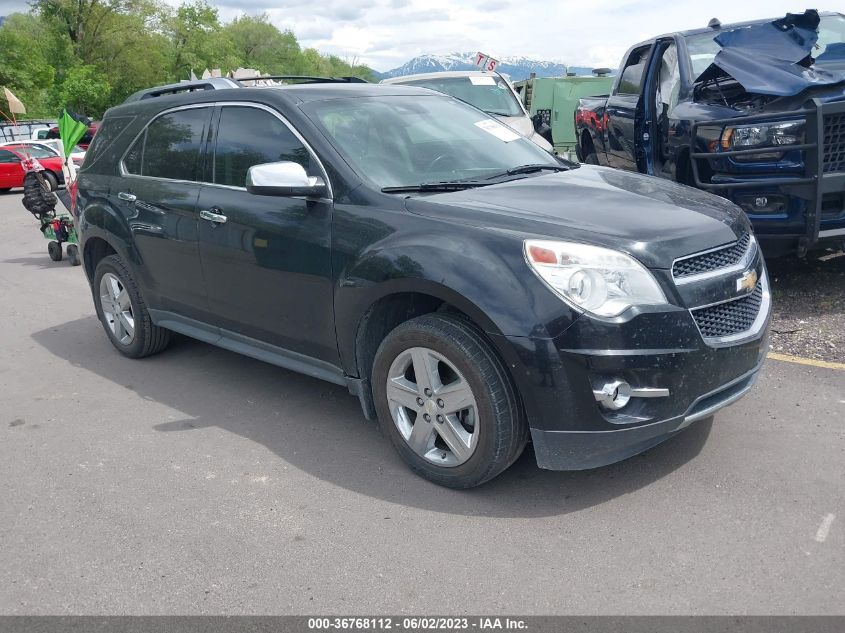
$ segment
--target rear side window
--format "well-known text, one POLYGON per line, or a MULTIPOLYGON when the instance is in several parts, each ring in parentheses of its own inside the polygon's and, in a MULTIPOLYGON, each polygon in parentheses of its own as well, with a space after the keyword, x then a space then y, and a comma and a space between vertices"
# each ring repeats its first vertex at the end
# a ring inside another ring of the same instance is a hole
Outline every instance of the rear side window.
POLYGON ((621 75, 619 85, 617 90, 617 94, 637 95, 641 94, 646 65, 649 57, 650 47, 644 47, 633 51, 629 57, 626 65, 621 75))
POLYGON ((134 116, 125 116, 121 117, 107 117, 101 124, 98 130, 86 152, 85 164, 86 168, 90 168, 93 164, 114 142, 135 118, 134 116))
POLYGON ((16 163, 20 162, 20 158, 13 153, 7 150, 0 150, 0 164, 16 163))
POLYGON ((166 114, 155 119, 129 150, 124 158, 124 168, 128 174, 167 179, 196 181, 203 140, 203 133, 209 117, 210 108, 194 108, 166 114))
POLYGON ((307 149, 282 121, 269 112, 258 108, 242 106, 224 106, 221 111, 215 150, 213 183, 244 188, 247 171, 250 167, 258 164, 285 161, 295 162, 301 165, 309 175, 314 175, 311 155, 307 149))

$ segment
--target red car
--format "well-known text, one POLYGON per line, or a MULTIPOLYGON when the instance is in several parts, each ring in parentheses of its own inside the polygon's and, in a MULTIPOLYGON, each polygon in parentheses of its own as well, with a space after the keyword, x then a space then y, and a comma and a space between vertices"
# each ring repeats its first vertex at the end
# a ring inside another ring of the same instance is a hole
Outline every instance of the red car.
POLYGON ((64 183, 61 157, 56 156, 46 148, 42 148, 30 146, 10 145, 0 146, 0 192, 5 192, 14 187, 22 187, 25 173, 21 164, 24 159, 35 158, 46 169, 43 173, 44 177, 50 185, 52 189, 56 189, 60 183, 64 183))

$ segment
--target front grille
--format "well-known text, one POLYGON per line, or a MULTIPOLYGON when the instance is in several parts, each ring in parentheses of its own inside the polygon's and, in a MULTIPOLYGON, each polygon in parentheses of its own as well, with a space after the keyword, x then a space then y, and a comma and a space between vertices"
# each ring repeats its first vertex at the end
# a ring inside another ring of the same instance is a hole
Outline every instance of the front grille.
POLYGON ((674 278, 679 279, 713 271, 733 265, 740 261, 748 248, 752 236, 746 232, 737 242, 720 249, 676 261, 673 265, 672 272, 674 278))
POLYGON ((823 150, 823 173, 832 173, 845 172, 845 113, 827 115, 824 118, 824 126, 823 135, 824 139, 823 150))
POLYGON ((704 339, 730 336, 750 330, 759 313, 763 297, 762 279, 760 280, 752 293, 742 298, 712 306, 691 311, 704 339))

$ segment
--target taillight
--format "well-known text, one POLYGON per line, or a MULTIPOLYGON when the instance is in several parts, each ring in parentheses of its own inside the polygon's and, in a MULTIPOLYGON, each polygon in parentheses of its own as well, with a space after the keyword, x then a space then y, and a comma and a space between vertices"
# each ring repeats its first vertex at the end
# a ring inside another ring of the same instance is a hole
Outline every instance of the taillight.
POLYGON ((68 190, 70 198, 70 209, 71 213, 74 217, 78 217, 76 208, 77 204, 78 186, 78 179, 76 179, 69 184, 68 190))

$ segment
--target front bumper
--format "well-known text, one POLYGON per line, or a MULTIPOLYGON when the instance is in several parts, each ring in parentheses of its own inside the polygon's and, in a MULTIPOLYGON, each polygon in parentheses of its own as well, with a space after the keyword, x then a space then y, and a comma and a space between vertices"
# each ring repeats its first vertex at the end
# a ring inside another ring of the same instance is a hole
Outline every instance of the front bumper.
POLYGON ((780 160, 754 160, 758 154, 772 153, 773 147, 726 151, 693 151, 691 164, 696 187, 724 196, 734 202, 745 211, 768 255, 778 255, 790 250, 796 250, 801 254, 816 244, 830 242, 841 243, 845 236, 845 163, 841 157, 841 148, 845 142, 841 124, 845 119, 845 101, 823 101, 819 98, 808 100, 803 109, 781 113, 772 113, 728 119, 694 122, 691 135, 703 146, 705 138, 719 138, 724 126, 800 118, 806 119, 806 142, 800 145, 783 146, 780 160))
POLYGON ((710 392, 699 396, 681 416, 633 427, 595 431, 556 431, 531 428, 531 433, 538 467, 555 470, 580 470, 594 468, 614 463, 640 453, 670 438, 693 423, 711 416, 721 409, 737 401, 750 391, 755 383, 762 365, 762 361, 753 369, 710 392))
POLYGON ((600 319, 582 316, 556 338, 498 337, 499 347, 509 349, 506 358, 522 396, 539 467, 557 470, 575 470, 599 467, 630 457, 667 439, 698 420, 704 419, 744 396, 754 385, 767 353, 771 305, 764 265, 758 255, 755 268, 760 272, 764 298, 752 328, 739 337, 718 340, 704 337, 693 315, 695 311, 679 307, 642 312, 626 319, 600 319), (597 400, 595 385, 621 380, 636 390, 660 390, 661 397, 633 397, 628 405, 615 412, 601 406, 597 400))

